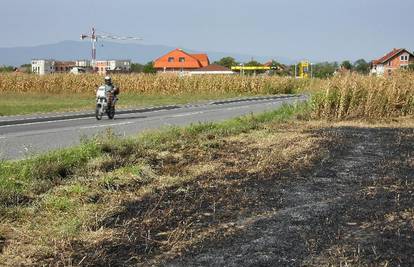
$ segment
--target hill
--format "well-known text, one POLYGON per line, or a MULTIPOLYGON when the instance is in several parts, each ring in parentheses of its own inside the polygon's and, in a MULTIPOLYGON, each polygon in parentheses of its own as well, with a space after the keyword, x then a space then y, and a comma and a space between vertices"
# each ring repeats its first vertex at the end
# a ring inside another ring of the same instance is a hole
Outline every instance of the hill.
MULTIPOLYGON (((63 41, 57 43, 34 46, 20 47, 0 48, 0 65, 7 65, 18 66, 22 64, 29 63, 32 58, 51 58, 59 60, 90 59, 90 48, 91 44, 89 42, 75 41, 63 41)), ((134 62, 145 63, 153 60, 176 47, 161 45, 147 45, 132 43, 127 43, 105 42, 103 41, 98 43, 97 54, 98 59, 130 59, 134 62)), ((199 52, 207 53, 212 62, 226 56, 231 56, 235 58, 239 61, 249 61, 253 58, 258 61, 263 62, 275 57, 268 56, 259 56, 243 54, 221 52, 209 51, 200 51, 182 48, 192 53, 199 52)), ((292 63, 291 59, 276 57, 275 59, 284 63, 292 63)))

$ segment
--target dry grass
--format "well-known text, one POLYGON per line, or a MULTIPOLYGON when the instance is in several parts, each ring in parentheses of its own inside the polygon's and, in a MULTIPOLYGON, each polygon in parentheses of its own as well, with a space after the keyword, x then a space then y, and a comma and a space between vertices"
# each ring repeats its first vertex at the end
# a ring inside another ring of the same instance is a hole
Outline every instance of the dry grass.
MULTIPOLYGON (((315 171, 330 155, 330 150, 341 146, 341 136, 327 134, 326 129, 333 126, 323 121, 293 122, 268 121, 262 118, 249 121, 250 127, 229 131, 229 122, 222 130, 213 125, 194 126, 184 130, 173 129, 169 135, 153 135, 138 147, 136 143, 120 142, 104 142, 99 144, 100 156, 87 158, 82 171, 77 172, 63 180, 52 180, 55 184, 43 193, 33 197, 31 202, 7 207, 1 211, 3 216, 0 226, 0 259, 2 265, 85 265, 155 265, 179 256, 192 249, 202 247, 210 242, 220 242, 243 233, 248 226, 248 220, 260 217, 278 210, 280 189, 296 177, 299 184, 309 180, 306 175, 315 171), (239 224, 241 218, 248 218, 245 223, 239 224)), ((412 209, 402 212, 390 212, 385 215, 385 221, 402 224, 413 224, 412 209)), ((357 262, 356 257, 348 253, 354 249, 338 245, 332 255, 343 262, 357 262)), ((413 118, 400 118, 390 124, 382 123, 371 127, 401 127, 409 129, 413 128, 413 118)), ((363 128, 367 125, 362 122, 338 122, 333 128, 363 128)), ((406 184, 401 184, 400 192, 406 192, 406 184)), ((396 191, 395 184, 390 184, 386 187, 396 191)), ((323 261, 331 256, 323 254, 323 261)), ((371 191, 366 194, 377 194, 371 191)))
POLYGON ((263 176, 279 171, 278 166, 287 165, 292 169, 305 167, 310 163, 320 140, 300 128, 287 124, 279 131, 279 122, 260 124, 251 121, 255 126, 250 131, 246 128, 240 132, 221 134, 210 126, 197 126, 181 132, 181 138, 154 139, 146 145, 148 149, 142 150, 131 143, 104 143, 100 145, 105 153, 101 156, 87 159, 83 171, 59 181, 47 191, 34 197, 31 202, 7 207, 2 210, 3 219, 0 225, 0 238, 5 238, 5 247, 0 246, 0 263, 11 266, 19 265, 46 264, 75 265, 82 261, 82 264, 102 264, 112 261, 116 264, 117 258, 109 259, 106 249, 127 244, 126 239, 132 241, 134 245, 120 249, 125 253, 131 253, 130 249, 137 249, 137 257, 131 260, 131 264, 165 251, 175 256, 193 244, 198 243, 220 232, 232 232, 227 223, 237 215, 240 203, 247 206, 255 199, 243 198, 243 183, 256 183, 257 174, 263 176), (190 221, 210 221, 213 217, 215 222, 206 227, 190 221), (77 257, 92 248, 96 253, 84 259, 77 257), (214 202, 214 208, 204 204, 214 202), (239 179, 229 177, 242 174, 239 179), (227 208, 236 212, 229 215, 227 208), (152 142, 164 144, 152 146, 152 142), (273 132, 277 135, 268 137, 273 132), (105 249, 94 248, 101 246, 105 249))
POLYGON ((313 101, 315 117, 319 118, 336 119, 350 119, 354 118, 377 119, 414 114, 414 74, 406 72, 400 72, 388 78, 363 76, 355 74, 335 77, 326 81, 322 88, 322 91, 314 96, 313 101))
MULTIPOLYGON (((277 139, 270 139, 256 132, 253 137, 245 134, 236 140, 218 139, 220 148, 204 150, 203 145, 186 147, 183 151, 187 158, 177 157, 177 164, 170 152, 156 151, 145 159, 153 163, 123 168, 108 173, 99 171, 85 179, 80 177, 69 183, 57 187, 43 197, 39 198, 32 206, 21 208, 22 216, 16 220, 4 220, 2 233, 6 238, 7 245, 0 257, 0 262, 7 265, 53 264, 68 265, 79 263, 88 252, 93 249, 96 254, 88 256, 82 263, 87 265, 111 263, 116 265, 118 260, 108 255, 110 249, 120 247, 121 259, 125 260, 123 253, 130 254, 132 249, 137 251, 136 258, 130 260, 130 264, 144 262, 147 257, 153 257, 162 252, 168 253, 172 256, 181 254, 188 246, 196 245, 221 233, 231 234, 234 230, 228 224, 237 217, 239 205, 246 206, 256 200, 243 197, 242 183, 250 181, 249 175, 239 179, 228 179, 231 175, 248 173, 253 177, 259 174, 264 176, 278 171, 277 165, 290 165, 292 169, 304 164, 296 160, 305 155, 311 156, 319 141, 308 134, 290 130, 279 133, 277 139), (209 221, 214 218, 209 226, 194 225, 194 221, 209 221), (248 156, 248 146, 255 146, 254 153, 248 156), (134 245, 124 247, 130 239, 134 245), (261 170, 257 169, 258 164, 267 167, 261 170), (194 165, 199 166, 196 171, 194 165)), ((201 143, 211 142, 206 140, 201 143)))

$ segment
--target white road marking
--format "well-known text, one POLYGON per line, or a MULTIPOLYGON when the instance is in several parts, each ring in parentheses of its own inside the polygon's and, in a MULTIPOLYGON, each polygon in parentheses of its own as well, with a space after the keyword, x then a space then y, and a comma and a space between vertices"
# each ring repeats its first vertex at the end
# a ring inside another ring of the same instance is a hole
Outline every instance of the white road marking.
POLYGON ((187 113, 175 115, 171 116, 169 116, 169 118, 173 118, 182 117, 194 115, 201 114, 205 113, 203 112, 205 111, 201 111, 197 112, 187 113))
MULTIPOLYGON (((90 120, 89 119, 93 118, 93 116, 89 117, 79 118, 68 119, 58 120, 45 121, 37 122, 22 123, 11 125, 6 125, 0 126, 0 128, 15 127, 31 125, 42 124, 46 124, 57 123, 65 121, 90 120)), ((264 99, 258 99, 258 101, 254 101, 254 102, 263 101, 273 101, 269 103, 262 103, 265 105, 270 105, 285 99, 268 99, 270 100, 264 99)), ((251 101, 246 101, 246 105, 235 107, 224 108, 225 109, 228 110, 233 110, 246 108, 250 107, 249 103, 247 103, 251 101)), ((204 112, 196 112, 192 113, 180 114, 172 116, 170 117, 182 117, 199 114, 204 112)), ((159 110, 150 111, 150 113, 154 113, 165 112, 166 110, 161 109, 159 110)), ((128 113, 126 114, 121 114, 117 115, 122 117, 125 116, 132 114, 136 114, 134 113, 128 113)), ((184 109, 189 107, 184 106, 183 108, 179 108, 176 110, 180 109, 184 109)), ((55 117, 59 117, 58 116, 54 116, 52 117, 48 117, 52 119, 55 117)), ((217 111, 223 109, 223 108, 219 108, 218 107, 217 111)), ((226 104, 221 104, 223 105, 219 105, 219 106, 223 106, 226 104)), ((295 100, 295 97, 290 98, 295 100)), ((103 126, 95 126, 98 127, 105 127, 103 126)), ((43 117, 36 117, 39 118, 45 118, 43 117)), ((228 104, 230 103, 225 103, 228 104)), ((32 119, 34 118, 29 118, 32 119)))
MULTIPOLYGON (((249 109, 256 105, 269 106, 274 105, 281 102, 277 101, 273 101, 269 103, 254 104, 232 107, 228 107, 222 106, 209 110, 205 110, 193 112, 184 113, 175 115, 168 116, 167 114, 159 115, 161 113, 158 113, 166 110, 152 111, 158 115, 152 117, 148 117, 140 118, 139 121, 130 121, 121 123, 105 124, 86 126, 79 127, 73 126, 69 126, 61 128, 53 129, 53 126, 47 129, 27 132, 17 133, 6 135, 5 139, 6 138, 14 137, 31 136, 48 133, 56 133, 64 131, 69 131, 77 129, 82 129, 83 130, 87 129, 100 128, 125 125, 137 123, 142 123, 152 121, 164 121, 164 126, 166 121, 166 120, 176 118, 182 117, 186 117, 199 114, 205 114, 221 112, 227 110, 238 110, 249 109)), ((58 122, 84 120, 92 119, 90 118, 77 118, 75 119, 69 119, 62 121, 55 121, 37 122, 15 125, 10 125, 0 126, 0 130, 3 127, 15 127, 34 124, 39 124, 43 123, 48 124, 58 122)), ((119 114, 119 117, 123 117, 126 118, 132 114, 119 114)), ((186 108, 181 108, 182 111, 186 108)))
POLYGON ((102 125, 88 126, 80 127, 77 129, 83 129, 100 128, 105 127, 118 126, 131 124, 134 122, 124 122, 122 123, 118 123, 108 124, 102 125))
POLYGON ((245 105, 247 106, 242 106, 227 108, 224 109, 226 110, 232 110, 243 109, 252 107, 250 106, 249 106, 245 105))
MULTIPOLYGON (((57 120, 43 121, 37 122, 21 123, 17 124, 7 125, 0 126, 0 128, 16 127, 23 126, 41 124, 46 124, 63 122, 70 121, 84 120, 88 120, 94 118, 94 116, 90 116, 90 117, 79 118, 67 119, 57 120)), ((158 113, 163 112, 168 110, 154 110, 154 111, 131 113, 119 114, 115 116, 118 117, 122 117, 127 116, 133 114, 139 114, 158 113)), ((52 119, 54 118, 52 117, 47 117, 52 119)))
POLYGON ((0 126, 0 128, 16 127, 23 126, 31 125, 42 124, 58 123, 59 122, 69 121, 84 120, 94 118, 92 117, 87 117, 85 118, 79 118, 69 119, 59 120, 49 121, 35 122, 25 123, 10 125, 6 125, 0 126))

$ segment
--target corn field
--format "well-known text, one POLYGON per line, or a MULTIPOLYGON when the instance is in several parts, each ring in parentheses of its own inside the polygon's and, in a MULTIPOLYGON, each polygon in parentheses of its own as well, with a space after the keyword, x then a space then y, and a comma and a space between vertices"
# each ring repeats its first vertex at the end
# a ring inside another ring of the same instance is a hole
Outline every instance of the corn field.
POLYGON ((407 72, 401 72, 394 74, 389 78, 363 76, 355 74, 334 77, 327 80, 322 86, 321 91, 313 95, 313 110, 315 117, 319 118, 338 119, 366 118, 368 119, 383 118, 397 116, 414 115, 414 74, 407 72))
MULTIPOLYGON (((258 77, 240 76, 236 75, 232 76, 181 76, 169 74, 158 75, 142 74, 118 74, 112 76, 114 83, 121 88, 121 93, 131 93, 153 95, 174 95, 198 93, 219 94, 229 93, 252 94, 267 94, 288 93, 305 90, 309 85, 309 81, 293 79, 289 77, 258 77)), ((46 94, 94 94, 95 88, 103 83, 103 77, 95 74, 74 75, 70 74, 56 74, 40 76, 27 74, 16 74, 0 74, 0 93, 23 93, 46 94)))
MULTIPOLYGON (((313 93, 312 101, 314 118, 341 119, 364 118, 379 118, 414 114, 414 74, 407 72, 395 73, 389 78, 364 76, 355 74, 336 76, 326 80, 314 79, 293 79, 289 77, 267 76, 181 76, 170 74, 157 75, 145 74, 122 74, 112 75, 114 83, 121 88, 121 93, 148 95, 166 95, 205 94, 224 95, 228 93, 237 94, 284 94, 307 91, 313 93)), ((5 73, 0 75, 0 94, 16 93, 23 94, 61 94, 94 95, 96 89, 103 81, 103 77, 95 74, 74 75, 70 74, 57 74, 41 76, 28 74, 5 73)))

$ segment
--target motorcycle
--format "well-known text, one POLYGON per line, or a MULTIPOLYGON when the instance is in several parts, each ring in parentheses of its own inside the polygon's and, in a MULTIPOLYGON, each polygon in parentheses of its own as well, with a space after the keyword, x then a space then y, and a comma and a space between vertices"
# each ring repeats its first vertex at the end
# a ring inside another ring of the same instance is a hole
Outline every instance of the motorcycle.
POLYGON ((101 120, 104 113, 105 114, 106 113, 109 119, 113 119, 115 115, 115 105, 116 99, 113 91, 106 91, 106 87, 105 86, 101 86, 97 89, 96 94, 96 106, 95 115, 97 120, 101 120))

